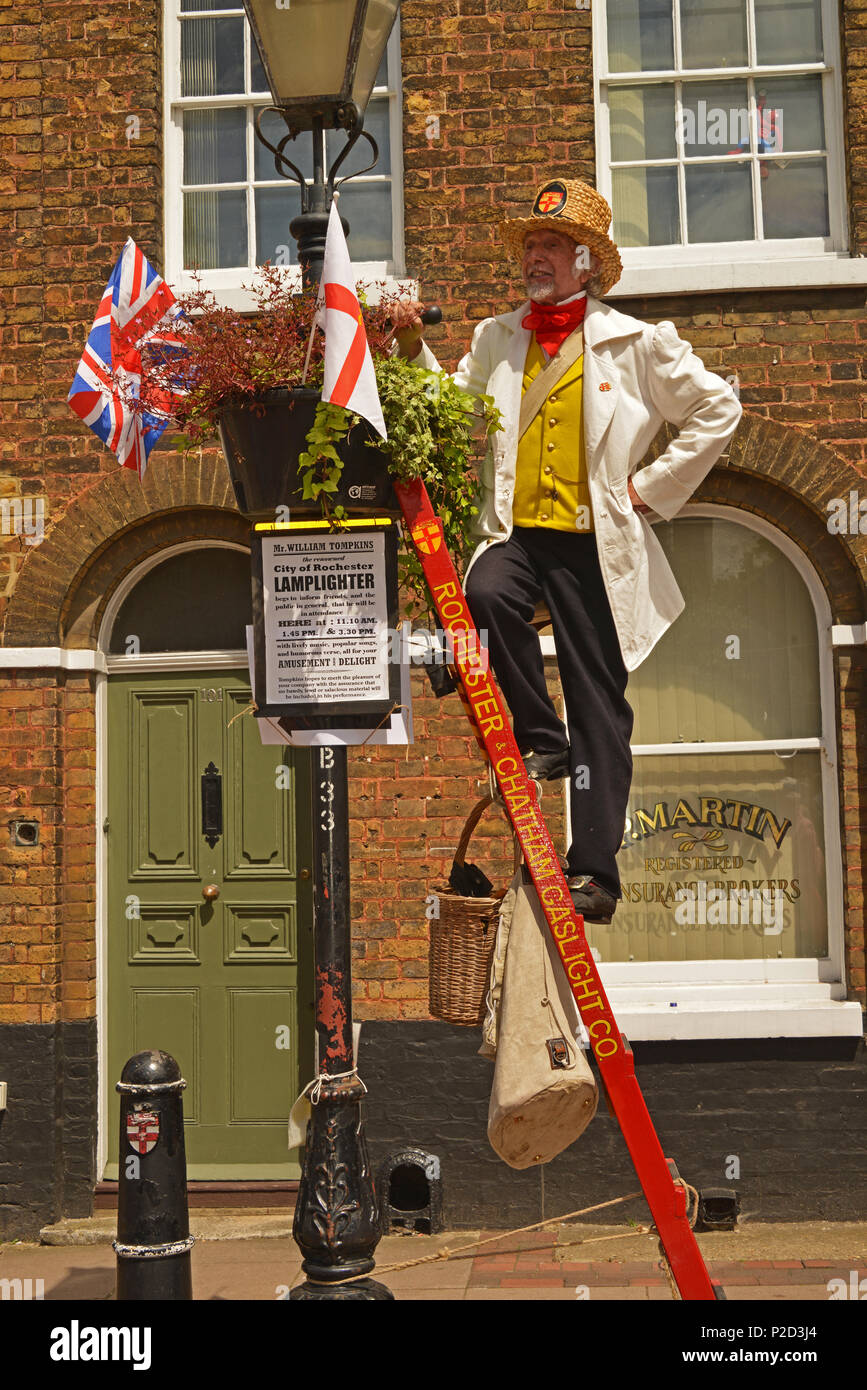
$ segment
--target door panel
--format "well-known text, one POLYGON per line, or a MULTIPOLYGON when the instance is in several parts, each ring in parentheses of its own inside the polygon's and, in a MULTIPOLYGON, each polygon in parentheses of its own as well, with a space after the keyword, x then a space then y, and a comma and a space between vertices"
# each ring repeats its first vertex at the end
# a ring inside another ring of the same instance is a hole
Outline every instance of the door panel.
POLYGON ((193 768, 196 759, 197 727, 195 691, 153 691, 128 689, 131 736, 129 742, 129 822, 134 831, 129 842, 132 850, 131 877, 157 877, 162 880, 168 872, 196 875, 197 847, 195 834, 193 768))
POLYGON ((187 1082, 184 1103, 188 1173, 191 1178, 286 1178, 299 1176, 298 1152, 286 1153, 286 1123, 290 1106, 313 1072, 312 914, 310 866, 309 752, 261 745, 245 681, 229 672, 172 677, 156 673, 112 678, 109 683, 108 906, 108 1013, 109 1177, 116 1176, 118 1105, 114 1086, 129 1055, 156 1047, 175 1055, 187 1082), (222 833, 205 834, 201 774, 211 769, 211 816, 215 806, 214 767, 221 778, 222 833), (216 898, 202 896, 208 885, 218 889, 216 898))
POLYGON ((283 746, 263 746, 253 718, 242 714, 245 707, 243 699, 231 697, 228 701, 226 763, 231 771, 229 782, 232 794, 224 797, 226 845, 226 871, 228 877, 263 878, 265 882, 295 877, 295 775, 291 762, 283 756, 283 746))
MULTIPOLYGON (((194 987, 183 989, 161 989, 133 986, 128 1004, 131 1018, 130 1055, 153 1048, 157 1038, 159 1048, 180 1061, 183 1057, 182 1073, 187 1083, 183 1096, 185 1126, 194 1125, 200 1119, 199 1088, 201 1024, 199 990, 194 987)), ((124 1059, 111 1075, 118 1080, 124 1059)))

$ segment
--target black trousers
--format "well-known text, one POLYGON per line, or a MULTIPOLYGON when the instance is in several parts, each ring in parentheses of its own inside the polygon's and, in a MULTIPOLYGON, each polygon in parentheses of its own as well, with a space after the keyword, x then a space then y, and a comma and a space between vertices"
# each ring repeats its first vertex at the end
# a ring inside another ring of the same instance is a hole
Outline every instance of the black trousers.
POLYGON ((487 629, 490 662, 511 711, 515 737, 521 752, 549 753, 564 749, 564 729, 549 696, 538 635, 530 622, 540 598, 550 611, 565 706, 571 756, 570 790, 572 841, 567 855, 570 874, 588 874, 618 899, 621 885, 615 857, 622 841, 632 770, 630 743, 634 715, 625 698, 627 676, 599 565, 595 535, 573 534, 545 528, 515 528, 508 541, 491 545, 474 563, 466 585, 467 601, 477 629, 487 629))

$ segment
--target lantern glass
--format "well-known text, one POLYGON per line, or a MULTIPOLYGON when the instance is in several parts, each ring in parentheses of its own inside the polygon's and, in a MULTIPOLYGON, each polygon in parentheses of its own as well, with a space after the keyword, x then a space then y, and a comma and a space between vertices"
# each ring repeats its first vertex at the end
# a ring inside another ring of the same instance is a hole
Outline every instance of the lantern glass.
POLYGON ((352 102, 362 117, 399 7, 400 0, 293 0, 284 9, 271 0, 243 0, 254 33, 275 103, 292 111, 301 126, 309 124, 303 114, 317 109, 318 113, 352 102))
POLYGON ((367 107, 384 52, 399 9, 400 0, 368 0, 362 29, 360 34, 354 75, 351 84, 351 98, 362 117, 367 107))

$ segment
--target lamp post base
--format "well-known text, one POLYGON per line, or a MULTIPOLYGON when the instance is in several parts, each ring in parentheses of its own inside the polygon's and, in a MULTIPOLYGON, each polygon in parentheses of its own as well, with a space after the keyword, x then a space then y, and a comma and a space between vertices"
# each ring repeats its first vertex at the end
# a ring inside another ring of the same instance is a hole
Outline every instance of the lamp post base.
POLYGON ((364 1279, 351 1283, 328 1285, 306 1281, 291 1291, 286 1298, 291 1301, 317 1301, 328 1300, 351 1301, 394 1301, 394 1294, 383 1285, 372 1279, 364 1279))
POLYGON ((333 1079, 323 1076, 308 1126, 302 1174, 295 1210, 293 1236, 304 1257, 302 1267, 307 1280, 290 1294, 291 1299, 391 1300, 391 1292, 371 1279, 354 1278, 374 1270, 373 1254, 380 1237, 379 1213, 363 1130, 362 1099, 367 1090, 355 1075, 333 1079))

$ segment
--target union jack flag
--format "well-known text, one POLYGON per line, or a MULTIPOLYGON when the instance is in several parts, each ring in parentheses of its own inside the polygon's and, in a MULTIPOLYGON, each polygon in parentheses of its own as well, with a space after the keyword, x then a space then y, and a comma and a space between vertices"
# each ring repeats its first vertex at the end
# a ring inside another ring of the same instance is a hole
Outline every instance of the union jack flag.
POLYGON ((152 267, 132 238, 128 238, 108 281, 68 397, 68 405, 117 457, 121 466, 143 477, 150 452, 168 425, 174 399, 183 392, 160 391, 146 408, 137 408, 141 383, 143 348, 166 345, 163 355, 182 340, 165 329, 164 321, 176 320, 182 315, 171 289, 152 267))

